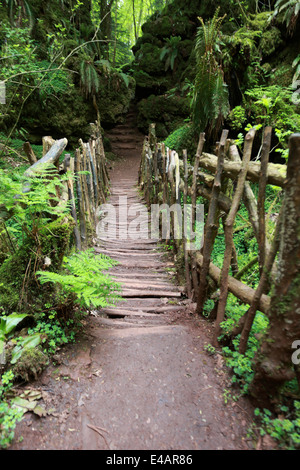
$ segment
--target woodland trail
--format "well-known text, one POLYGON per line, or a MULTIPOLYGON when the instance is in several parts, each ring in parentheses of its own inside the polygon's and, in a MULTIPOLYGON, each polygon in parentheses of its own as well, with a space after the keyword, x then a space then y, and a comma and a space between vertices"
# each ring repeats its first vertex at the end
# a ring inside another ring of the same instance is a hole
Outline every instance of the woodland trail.
MULTIPOLYGON (((47 416, 39 418, 29 412, 17 428, 15 441, 11 449, 16 450, 198 450, 252 449, 252 443, 247 437, 247 431, 251 423, 252 412, 250 404, 245 400, 224 402, 224 389, 228 388, 229 377, 220 355, 210 356, 203 347, 210 342, 210 331, 206 321, 192 317, 193 305, 185 299, 170 272, 172 263, 158 244, 150 240, 109 240, 98 242, 96 250, 117 259, 120 264, 111 271, 114 277, 122 283, 124 300, 114 308, 105 309, 87 318, 83 337, 74 345, 66 347, 57 357, 57 364, 50 365, 37 381, 25 387, 39 389, 44 399, 42 404, 48 412, 47 416)), ((111 170, 111 193, 109 202, 119 210, 119 196, 126 196, 131 204, 143 204, 136 186, 143 136, 137 132, 129 116, 126 125, 118 126, 109 134, 113 149, 120 157, 111 170)), ((129 229, 118 218, 115 226, 129 229)))

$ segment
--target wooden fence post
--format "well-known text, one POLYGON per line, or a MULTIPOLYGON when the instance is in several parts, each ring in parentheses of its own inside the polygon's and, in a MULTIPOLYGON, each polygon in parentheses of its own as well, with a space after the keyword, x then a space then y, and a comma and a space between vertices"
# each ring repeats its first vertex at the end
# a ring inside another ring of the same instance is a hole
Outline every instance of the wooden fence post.
POLYGON ((219 147, 218 164, 213 186, 212 191, 212 195, 205 227, 203 249, 203 262, 200 273, 200 280, 198 294, 196 313, 202 316, 204 304, 206 298, 207 282, 207 278, 212 250, 215 238, 217 234, 219 214, 218 205, 218 197, 221 191, 221 180, 225 155, 225 145, 228 134, 228 130, 223 130, 219 147))
POLYGON ((223 265, 221 273, 220 290, 220 296, 218 304, 217 316, 215 326, 214 338, 213 342, 216 347, 218 344, 218 336, 220 335, 221 329, 220 325, 224 318, 225 311, 228 293, 228 280, 229 270, 231 262, 233 241, 233 226, 234 222, 244 190, 244 185, 246 178, 248 166, 250 160, 255 133, 255 129, 251 129, 247 134, 245 138, 244 152, 241 171, 239 175, 237 185, 229 214, 227 216, 224 228, 225 228, 225 251, 223 265))

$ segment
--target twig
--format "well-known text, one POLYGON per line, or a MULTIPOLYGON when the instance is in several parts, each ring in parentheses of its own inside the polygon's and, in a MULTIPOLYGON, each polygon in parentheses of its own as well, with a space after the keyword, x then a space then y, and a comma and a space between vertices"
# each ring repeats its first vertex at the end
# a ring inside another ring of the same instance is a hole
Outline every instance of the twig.
POLYGON ((92 425, 88 424, 87 423, 87 427, 88 427, 98 433, 104 440, 108 448, 110 449, 110 447, 105 436, 101 433, 103 432, 107 432, 108 434, 110 433, 106 430, 97 426, 92 425))

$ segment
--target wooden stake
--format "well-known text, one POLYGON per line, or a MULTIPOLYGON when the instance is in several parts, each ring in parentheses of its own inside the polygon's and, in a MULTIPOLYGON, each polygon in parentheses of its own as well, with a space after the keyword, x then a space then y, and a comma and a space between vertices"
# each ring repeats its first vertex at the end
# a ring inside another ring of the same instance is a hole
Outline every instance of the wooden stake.
POLYGON ((207 282, 207 278, 214 241, 217 234, 219 214, 218 207, 218 197, 221 190, 221 181, 224 162, 225 154, 225 145, 229 130, 223 130, 219 147, 218 164, 213 186, 212 191, 212 196, 209 208, 207 219, 205 226, 204 240, 202 252, 203 252, 203 262, 201 268, 196 313, 202 316, 204 304, 206 298, 207 282))
POLYGON ((261 158, 261 173, 259 181, 259 188, 257 204, 258 218, 259 225, 258 228, 258 236, 259 258, 259 264, 260 274, 262 274, 262 270, 265 263, 266 249, 265 216, 265 194, 267 182, 267 176, 269 159, 269 155, 271 143, 272 127, 265 127, 264 132, 262 149, 261 158))
POLYGON ((220 296, 218 306, 217 316, 215 324, 215 329, 213 343, 214 346, 218 346, 218 338, 221 332, 220 324, 224 320, 228 291, 228 279, 230 266, 231 262, 233 241, 233 226, 234 222, 244 190, 244 186, 247 174, 248 166, 250 160, 255 133, 255 129, 251 129, 247 134, 245 138, 243 161, 242 162, 241 171, 239 175, 236 190, 233 199, 231 209, 228 215, 224 226, 225 232, 225 251, 223 265, 221 274, 220 291, 220 296))
MULTIPOLYGON (((191 298, 191 280, 190 275, 189 254, 187 248, 187 240, 185 232, 183 236, 184 243, 183 245, 185 264, 185 274, 187 293, 188 298, 191 298)), ((183 150, 184 173, 184 187, 183 202, 185 206, 187 204, 188 184, 188 176, 187 155, 187 151, 183 150)))

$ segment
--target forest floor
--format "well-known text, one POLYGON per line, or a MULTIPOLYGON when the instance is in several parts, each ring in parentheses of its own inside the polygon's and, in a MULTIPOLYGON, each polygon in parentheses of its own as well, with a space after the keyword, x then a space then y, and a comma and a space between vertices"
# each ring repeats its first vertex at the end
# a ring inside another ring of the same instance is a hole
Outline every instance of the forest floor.
MULTIPOLYGON (((41 392, 43 406, 48 414, 41 418, 29 412, 17 426, 12 450, 247 450, 256 448, 256 444, 247 434, 253 420, 253 407, 247 399, 242 397, 237 401, 228 399, 228 389, 231 394, 229 373, 220 354, 209 355, 204 346, 211 343, 212 324, 193 315, 194 305, 184 297, 170 274, 172 263, 158 245, 144 241, 109 241, 98 243, 96 249, 118 259, 121 263, 112 271, 117 280, 123 280, 125 300, 114 308, 96 312, 86 317, 83 334, 74 345, 69 345, 60 351, 56 358, 56 363, 52 363, 35 382, 23 386, 41 392)), ((136 186, 143 138, 129 121, 126 125, 119 126, 110 133, 114 150, 121 157, 113 163, 111 171, 111 202, 118 208, 118 196, 126 196, 134 203, 142 203, 136 186)), ((118 219, 118 228, 123 223, 118 219)))

